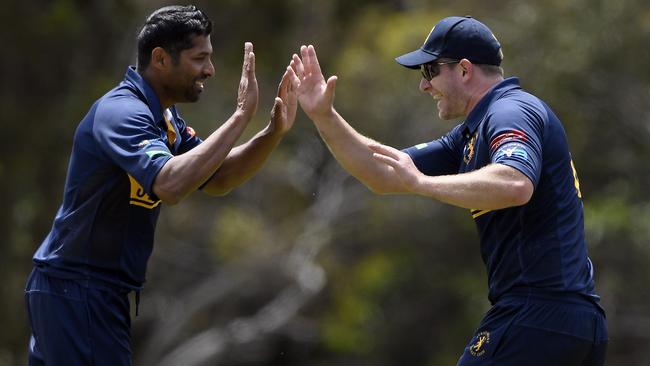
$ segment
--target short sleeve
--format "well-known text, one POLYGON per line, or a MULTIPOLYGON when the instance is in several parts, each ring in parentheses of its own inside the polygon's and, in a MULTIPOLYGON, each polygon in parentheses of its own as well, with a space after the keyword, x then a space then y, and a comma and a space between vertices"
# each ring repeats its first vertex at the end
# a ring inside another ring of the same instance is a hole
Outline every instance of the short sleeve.
POLYGON ((536 187, 541 173, 542 161, 542 142, 545 116, 545 111, 541 105, 538 106, 532 103, 511 103, 496 103, 493 108, 494 112, 489 115, 487 123, 490 158, 491 162, 505 165, 515 168, 527 176, 536 187))
POLYGON ((202 143, 202 139, 198 137, 194 129, 188 125, 184 119, 180 117, 175 107, 172 108, 172 113, 181 138, 180 144, 178 148, 178 154, 182 154, 189 151, 197 146, 202 143))
POLYGON ((419 144, 402 150, 409 154, 417 168, 424 174, 431 176, 454 174, 458 173, 461 154, 458 149, 458 138, 460 137, 459 126, 458 126, 446 135, 436 140, 429 142, 419 144))
POLYGON ((173 155, 165 143, 150 111, 144 103, 138 104, 128 101, 117 102, 107 101, 98 105, 93 128, 93 135, 101 148, 113 162, 135 179, 149 195, 153 195, 152 187, 155 177, 163 166, 173 155))

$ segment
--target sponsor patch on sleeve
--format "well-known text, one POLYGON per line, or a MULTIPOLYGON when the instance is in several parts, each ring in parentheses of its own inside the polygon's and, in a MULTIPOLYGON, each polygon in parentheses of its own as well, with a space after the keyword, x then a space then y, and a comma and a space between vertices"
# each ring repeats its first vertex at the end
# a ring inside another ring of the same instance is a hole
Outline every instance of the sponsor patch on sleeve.
POLYGON ((154 139, 148 140, 150 139, 146 139, 141 141, 137 144, 138 149, 142 150, 145 149, 150 149, 155 147, 158 146, 164 147, 165 145, 164 141, 160 139, 154 139))
POLYGON ((502 144, 500 148, 495 152, 493 160, 495 163, 505 159, 517 158, 523 160, 528 161, 528 154, 523 144, 514 142, 516 143, 502 144))
POLYGON ((160 139, 156 139, 150 140, 146 139, 138 143, 137 146, 140 151, 145 153, 150 158, 161 155, 165 155, 170 156, 172 155, 166 147, 164 142, 160 139))
POLYGON ((145 153, 151 158, 152 158, 159 155, 168 156, 172 156, 172 155, 169 151, 163 150, 150 150, 145 153))

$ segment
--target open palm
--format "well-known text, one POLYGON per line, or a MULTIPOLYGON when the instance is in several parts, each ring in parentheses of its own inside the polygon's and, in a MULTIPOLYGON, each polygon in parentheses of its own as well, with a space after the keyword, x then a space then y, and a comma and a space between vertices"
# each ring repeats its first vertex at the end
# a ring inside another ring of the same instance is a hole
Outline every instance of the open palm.
POLYGON ((303 45, 300 50, 301 56, 293 54, 293 59, 291 65, 300 81, 298 89, 298 99, 302 108, 310 118, 317 118, 332 112, 333 108, 335 85, 337 77, 332 75, 326 82, 322 73, 314 47, 311 45, 307 47, 303 45))
POLYGON ((242 69, 242 73, 238 90, 237 103, 237 109, 249 120, 254 116, 257 110, 258 102, 258 86, 255 74, 255 56, 253 52, 253 45, 249 42, 245 43, 244 59, 242 69))

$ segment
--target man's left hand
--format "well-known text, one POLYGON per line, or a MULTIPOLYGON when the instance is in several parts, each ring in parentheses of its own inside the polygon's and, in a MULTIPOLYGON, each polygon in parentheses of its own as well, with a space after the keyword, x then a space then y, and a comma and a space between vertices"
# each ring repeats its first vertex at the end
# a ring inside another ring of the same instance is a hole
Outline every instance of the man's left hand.
POLYGON ((288 66, 279 85, 277 94, 273 108, 271 112, 271 126, 274 130, 276 132, 283 134, 290 130, 295 120, 297 109, 297 90, 300 82, 292 67, 288 66))

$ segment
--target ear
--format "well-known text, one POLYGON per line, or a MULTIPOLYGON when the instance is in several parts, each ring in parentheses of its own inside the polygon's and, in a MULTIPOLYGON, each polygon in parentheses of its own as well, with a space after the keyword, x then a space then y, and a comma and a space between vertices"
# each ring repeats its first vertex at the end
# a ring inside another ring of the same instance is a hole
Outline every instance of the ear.
POLYGON ((459 63, 459 69, 462 73, 462 77, 465 78, 469 78, 472 76, 473 72, 473 64, 467 59, 461 59, 459 63))
POLYGON ((151 59, 150 66, 158 70, 162 70, 168 67, 171 63, 171 59, 169 54, 161 47, 155 47, 151 52, 151 59))

